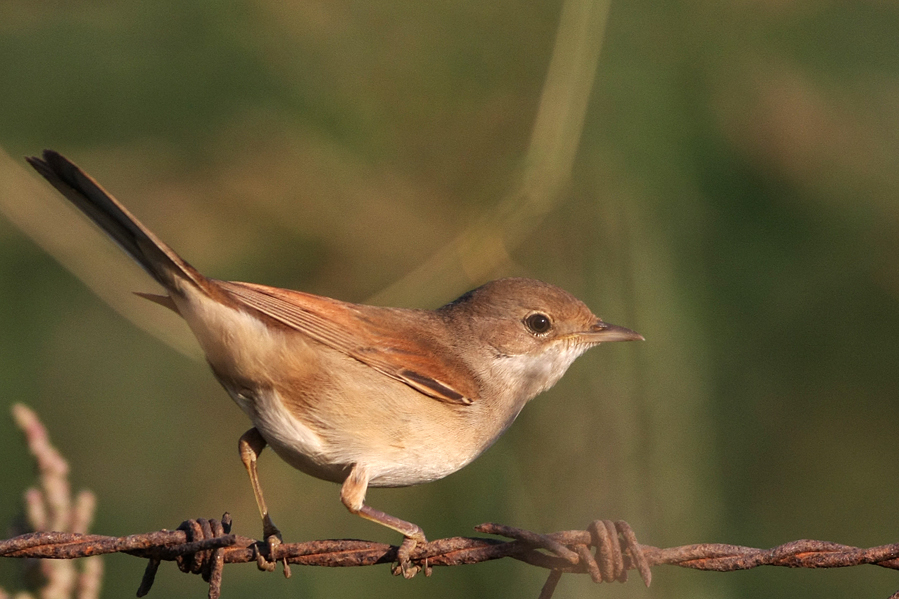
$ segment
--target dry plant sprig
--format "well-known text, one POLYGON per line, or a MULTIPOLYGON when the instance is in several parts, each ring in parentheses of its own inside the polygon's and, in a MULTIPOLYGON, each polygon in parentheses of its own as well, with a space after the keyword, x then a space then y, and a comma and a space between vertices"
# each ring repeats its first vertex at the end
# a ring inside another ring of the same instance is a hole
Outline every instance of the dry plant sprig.
MULTIPOLYGON (((95 496, 90 491, 81 491, 73 501, 68 477, 69 467, 67 462, 50 442, 46 429, 32 410, 21 404, 14 404, 12 408, 13 419, 24 435, 29 449, 35 460, 40 483, 40 488, 29 488, 24 495, 25 513, 27 525, 30 529, 40 531, 60 531, 81 536, 87 532, 94 515, 96 502, 95 496)), ((44 599, 96 599, 99 595, 103 572, 102 562, 98 558, 84 561, 80 574, 73 562, 41 560, 40 567, 44 585, 40 590, 40 596, 44 599)), ((15 597, 27 599, 32 595, 23 593, 15 597)), ((0 589, 0 597, 6 592, 0 589)))
MULTIPOLYGON (((433 567, 471 564, 508 557, 551 570, 540 599, 549 599, 563 573, 588 573, 595 582, 627 581, 627 570, 636 569, 648 585, 651 566, 668 565, 722 572, 749 569, 765 565, 798 568, 836 568, 869 564, 899 570, 899 543, 864 549, 825 541, 798 540, 770 549, 761 549, 725 544, 700 544, 666 548, 638 544, 630 528, 624 522, 596 521, 585 529, 542 534, 495 524, 484 524, 476 528, 479 532, 510 537, 512 541, 484 538, 459 537, 436 540, 416 547, 411 558, 430 576, 433 567)), ((223 564, 255 562, 261 552, 268 560, 308 566, 347 567, 394 563, 398 546, 359 540, 325 540, 277 545, 270 554, 267 543, 230 533, 230 519, 227 514, 220 521, 198 519, 185 522, 176 530, 119 537, 66 533, 33 533, 0 542, 0 556, 68 559, 106 553, 123 552, 151 560, 139 590, 141 596, 148 593, 160 561, 177 561, 182 571, 200 574, 210 583, 209 598, 216 599, 220 594, 223 564)), ((899 591, 890 598, 899 599, 899 591)))

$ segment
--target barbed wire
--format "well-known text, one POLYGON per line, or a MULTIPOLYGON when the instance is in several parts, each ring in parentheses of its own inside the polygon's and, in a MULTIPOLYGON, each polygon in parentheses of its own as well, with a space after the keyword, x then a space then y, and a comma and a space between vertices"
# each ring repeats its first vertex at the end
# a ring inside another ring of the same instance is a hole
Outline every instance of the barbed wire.
MULTIPOLYGON (((226 513, 221 520, 188 519, 176 529, 119 537, 86 533, 95 505, 92 494, 83 491, 73 499, 68 479, 68 464, 49 441, 48 433, 32 410, 17 403, 12 412, 35 458, 42 485, 25 492, 25 505, 28 523, 36 530, 58 527, 65 532, 33 532, 0 541, 0 557, 39 558, 48 583, 41 596, 53 589, 54 596, 94 599, 99 595, 102 561, 89 558, 81 574, 59 561, 122 552, 149 560, 137 596, 149 593, 161 561, 175 561, 182 571, 201 575, 209 585, 209 599, 220 598, 224 564, 256 561, 260 569, 270 570, 278 560, 284 564, 284 576, 290 576, 290 565, 337 567, 366 566, 396 562, 399 546, 360 540, 325 540, 273 545, 231 533, 231 517, 226 513)), ((475 527, 478 532, 513 539, 454 537, 417 545, 410 554, 415 567, 430 576, 434 566, 464 565, 508 557, 551 570, 539 598, 549 599, 564 573, 587 573, 594 582, 626 582, 629 570, 636 570, 648 587, 653 565, 673 565, 703 570, 722 571, 743 570, 765 565, 799 568, 834 568, 870 564, 899 570, 899 543, 864 549, 824 541, 798 540, 768 550, 725 544, 698 544, 664 549, 638 543, 629 525, 622 521, 596 520, 585 529, 543 534, 491 523, 475 527)), ((899 590, 889 598, 899 599, 899 590)), ((0 598, 8 596, 0 588, 0 598)))
MULTIPOLYGON (((629 570, 637 570, 646 585, 651 581, 651 568, 660 564, 722 572, 749 569, 765 565, 795 568, 838 568, 869 564, 899 570, 899 543, 864 549, 826 541, 797 540, 769 549, 723 544, 698 544, 667 548, 639 544, 629 526, 621 521, 596 520, 585 529, 543 534, 491 523, 475 527, 478 532, 506 537, 513 540, 475 537, 453 537, 420 544, 412 551, 412 561, 429 576, 434 566, 458 566, 508 557, 549 570, 550 574, 540 594, 540 599, 550 599, 563 574, 588 574, 594 582, 626 582, 629 570)), ((368 566, 395 563, 398 546, 361 540, 322 540, 274 545, 231 533, 231 519, 226 513, 221 520, 196 519, 187 521, 173 531, 165 530, 122 537, 60 532, 35 532, 0 541, 0 557, 20 558, 69 559, 112 553, 125 553, 150 560, 137 596, 145 596, 151 587, 161 561, 176 561, 181 571, 199 574, 209 583, 209 599, 220 597, 224 564, 284 561, 285 575, 290 576, 289 565, 336 567, 368 566)), ((899 590, 889 598, 899 599, 899 590)))

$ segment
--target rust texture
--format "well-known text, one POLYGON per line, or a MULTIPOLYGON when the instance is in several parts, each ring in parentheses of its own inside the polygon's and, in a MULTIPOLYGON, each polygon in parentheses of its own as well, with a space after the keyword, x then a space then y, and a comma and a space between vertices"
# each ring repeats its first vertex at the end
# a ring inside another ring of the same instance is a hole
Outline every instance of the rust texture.
MULTIPOLYGON (((551 571, 539 597, 549 599, 564 573, 587 574, 596 582, 625 582, 628 570, 636 570, 648 587, 653 565, 668 565, 722 572, 749 569, 765 565, 795 568, 837 568, 868 564, 899 570, 899 543, 864 549, 825 541, 797 540, 769 549, 720 544, 700 544, 666 548, 639 544, 627 523, 620 521, 596 520, 585 529, 543 534, 496 524, 483 524, 475 528, 478 532, 506 537, 509 541, 492 538, 460 537, 441 539, 416 546, 411 559, 429 575, 434 566, 456 566, 509 557, 551 571)), ((390 564, 396 560, 397 546, 359 540, 323 540, 273 545, 231 533, 231 518, 227 514, 220 520, 199 519, 186 521, 176 529, 118 537, 76 533, 40 532, 25 534, 0 542, 0 557, 24 558, 69 559, 113 553, 125 553, 150 560, 137 596, 148 593, 161 561, 175 561, 182 571, 201 575, 209 584, 209 599, 217 599, 221 593, 224 564, 254 562, 261 555, 268 560, 306 566, 345 567, 390 564)))

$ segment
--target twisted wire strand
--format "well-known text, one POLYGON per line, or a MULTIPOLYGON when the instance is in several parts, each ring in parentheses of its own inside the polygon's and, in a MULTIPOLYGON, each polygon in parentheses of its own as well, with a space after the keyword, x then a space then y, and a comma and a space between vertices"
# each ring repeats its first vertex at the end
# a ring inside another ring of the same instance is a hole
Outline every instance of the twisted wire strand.
MULTIPOLYGON (((476 527, 477 532, 503 536, 513 540, 476 537, 453 537, 420 544, 412 552, 412 561, 423 565, 427 576, 434 566, 456 566, 510 557, 551 571, 540 595, 540 599, 549 599, 564 573, 588 574, 594 582, 625 582, 629 570, 637 570, 646 585, 651 581, 651 566, 667 565, 722 572, 748 569, 766 565, 795 568, 837 568, 869 564, 899 570, 899 542, 865 549, 826 541, 797 540, 769 549, 723 544, 698 544, 667 548, 639 544, 631 528, 623 521, 596 520, 585 529, 542 534, 489 522, 476 527)), ((323 540, 275 545, 231 533, 231 518, 226 513, 221 520, 189 519, 176 529, 118 537, 89 534, 50 532, 31 533, 0 541, 0 557, 22 558, 69 559, 112 553, 126 553, 150 560, 137 594, 144 597, 151 587, 161 561, 175 561, 182 571, 201 575, 209 584, 209 599, 219 599, 224 564, 254 562, 261 553, 269 560, 308 566, 347 567, 394 563, 399 546, 360 540, 323 540)), ((899 591, 890 598, 899 599, 899 591)))

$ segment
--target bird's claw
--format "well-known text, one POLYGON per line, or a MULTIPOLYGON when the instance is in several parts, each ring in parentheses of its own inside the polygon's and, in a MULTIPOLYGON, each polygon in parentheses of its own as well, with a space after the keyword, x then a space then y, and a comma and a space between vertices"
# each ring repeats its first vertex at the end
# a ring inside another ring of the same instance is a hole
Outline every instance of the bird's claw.
MULTIPOLYGON (((409 580, 422 570, 422 566, 413 563, 411 559, 411 554, 419 542, 427 542, 426 539, 417 539, 409 537, 405 537, 397 552, 397 563, 392 570, 392 574, 396 576, 400 575, 409 580)), ((427 565, 427 560, 424 567, 426 575, 430 575, 430 569, 427 565)))
MULTIPOLYGON (((283 543, 281 532, 272 524, 271 527, 265 526, 263 533, 267 547, 267 552, 260 551, 258 544, 256 548, 256 557, 257 567, 262 571, 270 572, 275 571, 278 559, 275 558, 276 551, 276 547, 283 543)), ((280 561, 283 563, 285 578, 290 578, 291 574, 291 570, 286 557, 282 557, 280 561)))

